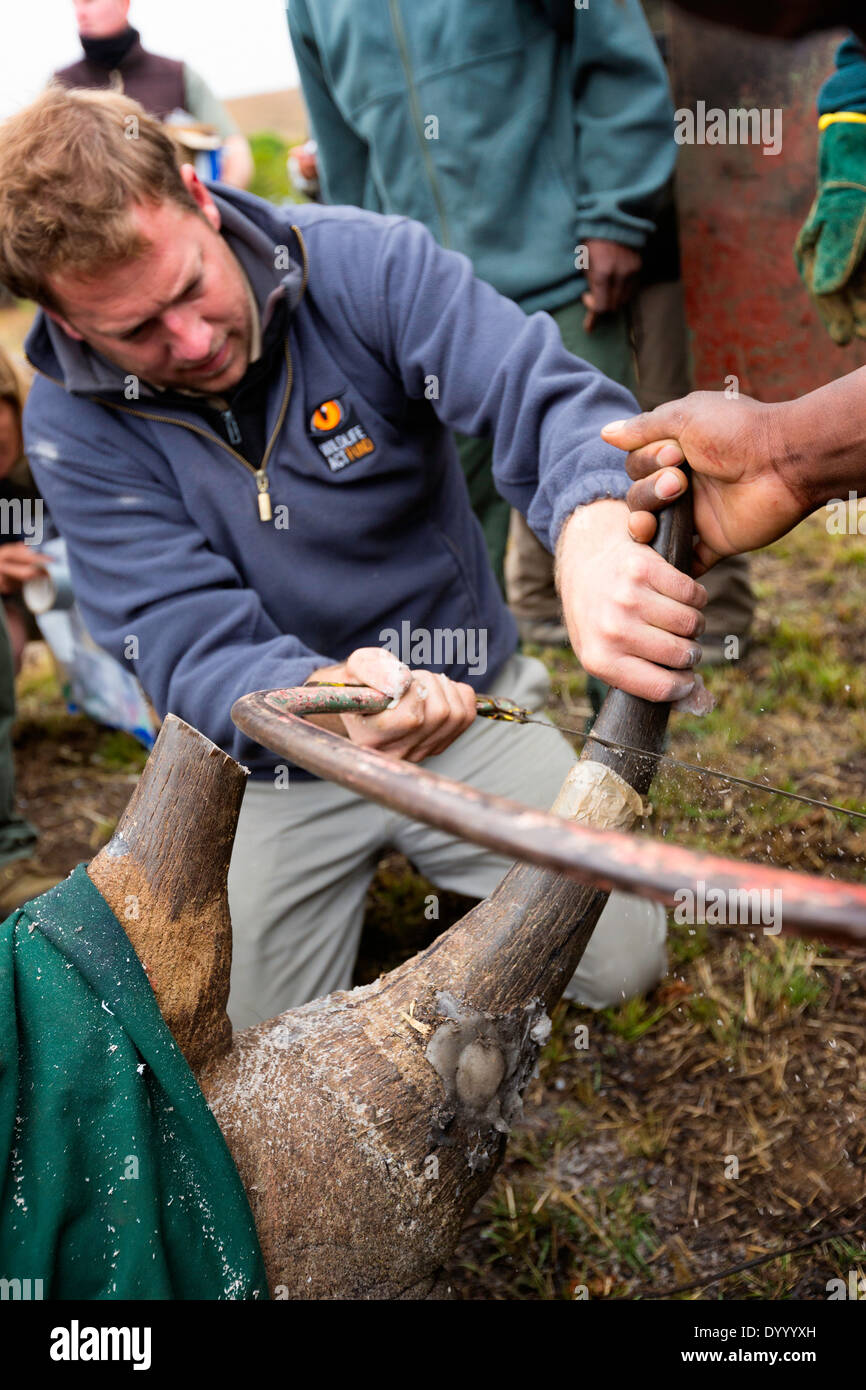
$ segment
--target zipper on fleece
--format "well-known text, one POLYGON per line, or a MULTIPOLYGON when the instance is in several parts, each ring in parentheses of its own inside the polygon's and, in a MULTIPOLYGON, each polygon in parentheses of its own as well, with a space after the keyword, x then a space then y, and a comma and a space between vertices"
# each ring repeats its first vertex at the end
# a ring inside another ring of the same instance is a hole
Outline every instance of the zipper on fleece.
MULTIPOLYGON (((272 508, 267 470, 273 450, 287 414, 293 386, 293 366, 287 338, 284 347, 287 372, 285 388, 277 421, 266 448, 260 468, 256 468, 253 464, 217 434, 205 428, 174 417, 137 409, 97 396, 90 398, 110 409, 121 411, 136 417, 187 429, 218 445, 240 462, 255 477, 257 488, 257 505, 260 522, 272 521, 272 508)), ((224 413, 224 418, 230 414, 239 438, 240 432, 233 415, 229 411, 224 413)))
POLYGON ((441 244, 448 249, 450 245, 450 235, 447 218, 427 140, 425 136, 416 86, 413 78, 406 35, 399 6, 399 0, 389 0, 389 8, 391 20, 406 80, 412 117, 440 222, 441 244))

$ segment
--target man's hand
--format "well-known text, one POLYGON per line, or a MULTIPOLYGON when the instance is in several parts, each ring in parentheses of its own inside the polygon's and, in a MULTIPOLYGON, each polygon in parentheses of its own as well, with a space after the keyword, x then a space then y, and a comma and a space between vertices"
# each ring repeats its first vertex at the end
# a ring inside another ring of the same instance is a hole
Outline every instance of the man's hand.
POLYGON ((708 599, 703 587, 668 563, 648 547, 636 546, 628 532, 628 512, 624 502, 604 499, 577 510, 564 525, 558 548, 557 579, 565 617, 574 650, 587 672, 618 688, 653 701, 677 701, 690 693, 696 682, 691 670, 701 656, 697 639, 705 625, 701 611, 708 599))
POLYGON ((642 256, 632 248, 615 242, 601 239, 588 239, 586 243, 588 254, 587 279, 589 288, 582 296, 582 301, 588 310, 583 323, 584 331, 591 332, 599 315, 619 310, 632 297, 637 285, 637 278, 642 265, 642 256))
MULTIPOLYGON (((338 717, 347 736, 360 746, 376 750, 389 757, 417 763, 443 752, 473 721, 476 715, 476 694, 469 685, 455 682, 443 675, 421 670, 411 670, 388 651, 373 647, 357 649, 344 663, 315 671, 309 680, 366 685, 390 695, 396 702, 393 708, 376 715, 345 714, 338 717)), ((327 716, 314 721, 324 723, 335 717, 327 716)))
POLYGON ((700 576, 722 557, 766 546, 794 527, 814 506, 782 473, 776 460, 785 460, 786 447, 778 432, 778 409, 744 397, 732 398, 717 392, 697 392, 637 417, 605 426, 601 434, 606 441, 629 452, 626 469, 635 482, 626 499, 630 510, 629 531, 636 540, 649 543, 656 531, 655 513, 681 494, 687 486, 686 476, 675 466, 687 459, 693 474, 695 528, 698 536, 693 573, 700 576))
POLYGON ((19 592, 25 582, 49 571, 49 557, 35 551, 23 542, 11 542, 0 547, 0 594, 9 595, 19 592))

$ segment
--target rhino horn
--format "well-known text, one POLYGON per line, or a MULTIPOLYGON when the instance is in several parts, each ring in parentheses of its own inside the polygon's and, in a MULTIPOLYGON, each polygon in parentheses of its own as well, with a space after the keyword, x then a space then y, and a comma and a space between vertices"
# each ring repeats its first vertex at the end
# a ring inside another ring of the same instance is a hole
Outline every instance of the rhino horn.
MULTIPOLYGON (((233 1154, 250 1200, 272 1288, 282 1284, 292 1297, 418 1297, 433 1293, 468 1210, 491 1181, 549 1026, 547 1013, 574 969, 608 895, 543 868, 515 866, 495 892, 422 953, 373 985, 319 1000, 231 1037, 226 1011, 232 941, 225 880, 246 776, 240 766, 182 721, 169 716, 112 841, 89 865, 89 874, 127 930, 170 1028, 196 1074, 233 1154)), ((637 797, 618 822, 625 825, 641 803, 637 797)))
POLYGON ((163 1016, 193 1070, 231 1048, 231 1028, 226 1012, 231 961, 231 928, 226 889, 227 873, 247 772, 210 740, 174 715, 167 715, 145 767, 111 840, 89 864, 88 874, 122 924, 145 969, 163 1016))

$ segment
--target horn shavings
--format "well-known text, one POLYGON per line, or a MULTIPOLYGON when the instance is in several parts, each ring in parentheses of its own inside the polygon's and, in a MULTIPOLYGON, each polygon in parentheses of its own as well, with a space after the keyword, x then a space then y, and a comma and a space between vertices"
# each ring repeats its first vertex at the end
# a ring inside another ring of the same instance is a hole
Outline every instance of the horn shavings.
POLYGON ((591 760, 579 760, 569 771, 552 808, 553 813, 569 819, 607 829, 629 829, 636 820, 647 813, 641 796, 612 768, 591 760))
MULTIPOLYGON (((404 1010, 400 1010, 398 1016, 413 1028, 424 1036, 426 1036, 433 1031, 432 1026, 424 1023, 413 1016, 412 1011, 408 1013, 404 1010)), ((414 1009, 414 1000, 412 1007, 414 1009)))

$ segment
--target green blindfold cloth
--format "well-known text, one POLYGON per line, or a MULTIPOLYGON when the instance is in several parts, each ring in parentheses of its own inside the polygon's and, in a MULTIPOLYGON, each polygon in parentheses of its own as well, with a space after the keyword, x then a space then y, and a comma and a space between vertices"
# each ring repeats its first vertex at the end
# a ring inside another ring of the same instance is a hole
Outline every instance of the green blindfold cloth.
POLYGON ((866 121, 839 119, 828 125, 820 134, 818 191, 807 220, 798 236, 794 252, 798 270, 834 341, 843 346, 856 337, 866 337, 866 126, 866 121))
POLYGON ((262 1257, 246 1195, 227 1146, 186 1061, 165 1024, 141 964, 121 926, 81 865, 60 885, 12 914, 0 927, 0 1140, 8 1156, 0 1197, 0 1279, 31 1280, 31 1295, 54 1299, 267 1299, 268 1291, 262 1257))

